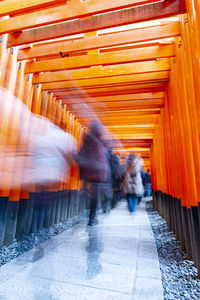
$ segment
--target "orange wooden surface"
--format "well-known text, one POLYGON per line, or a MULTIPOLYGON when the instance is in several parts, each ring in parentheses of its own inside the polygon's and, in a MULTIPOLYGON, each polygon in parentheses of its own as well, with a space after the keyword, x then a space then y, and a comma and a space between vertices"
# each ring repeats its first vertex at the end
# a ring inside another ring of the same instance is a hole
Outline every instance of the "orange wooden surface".
POLYGON ((107 66, 96 66, 89 68, 83 68, 75 70, 48 72, 38 74, 34 74, 33 83, 42 83, 62 81, 75 80, 94 78, 109 77, 114 76, 134 74, 147 73, 151 72, 166 71, 170 70, 169 62, 169 58, 165 58, 158 60, 151 60, 143 62, 139 62, 107 66))
POLYGON ((25 44, 68 36, 70 35, 93 31, 101 29, 107 28, 144 21, 157 19, 177 15, 182 13, 186 11, 185 6, 185 0, 177 0, 173 1, 169 0, 164 1, 143 6, 139 6, 127 9, 122 10, 114 11, 108 14, 98 14, 88 18, 83 18, 69 22, 59 24, 55 24, 51 26, 19 32, 9 36, 8 43, 9 47, 13 46, 25 44))
MULTIPOLYGON (((80 148, 82 136, 94 115, 122 142, 124 153, 134 151, 145 158, 145 168, 151 166, 153 188, 180 199, 183 206, 197 206, 200 193, 200 100, 200 2, 196 0, 186 0, 187 14, 181 15, 178 20, 166 19, 162 21, 158 19, 185 12, 185 3, 181 0, 159 2, 147 0, 124 1, 99 1, 90 0, 86 1, 72 0, 65 4, 61 1, 21 1, 20 2, 0 3, 1 17, 9 12, 11 17, 0 19, 0 33, 12 33, 1 38, 0 47, 0 85, 6 87, 23 101, 33 113, 40 114, 75 137, 77 147, 80 148), (157 19, 155 23, 141 23, 133 28, 129 27, 114 28, 116 26, 157 19), (17 57, 17 49, 6 48, 7 39, 8 45, 20 45, 27 44, 26 48, 22 47, 17 57), (45 44, 28 45, 42 40, 45 44), (65 40, 49 40, 64 36, 65 40), (17 60, 22 63, 17 71, 17 60), (108 31, 96 32, 102 28, 108 31), (67 19, 68 22, 56 24, 67 19), (39 27, 47 24, 51 26, 39 27), (72 35, 83 34, 78 37, 72 35), (49 5, 45 9, 44 4, 49 5)), ((59 184, 49 186, 49 190, 56 191, 64 189, 79 189, 80 185, 78 168, 70 156, 71 169, 69 179, 62 178, 59 184)), ((4 191, 1 195, 10 195, 10 199, 16 200, 27 195, 20 188, 16 191, 4 191)), ((17 116, 12 115, 17 128, 17 116)), ((6 130, 9 137, 9 120, 6 130)), ((12 142, 16 146, 17 136, 12 142)), ((1 161, 0 170, 5 167, 1 161)))
POLYGON ((121 32, 99 36, 92 36, 81 38, 76 40, 60 42, 56 42, 55 44, 43 45, 26 49, 20 51, 18 58, 19 60, 26 59, 36 58, 47 56, 51 56, 62 52, 63 56, 64 54, 82 50, 100 49, 115 46, 141 42, 172 37, 180 35, 180 26, 178 21, 167 24, 146 28, 142 28, 121 32))
MULTIPOLYGON (((83 88, 101 87, 109 85, 115 85, 115 86, 119 84, 121 85, 126 84, 131 84, 145 82, 143 83, 150 82, 159 82, 168 81, 169 76, 169 72, 168 71, 165 71, 161 72, 157 72, 141 74, 125 75, 105 78, 89 79, 80 80, 77 82, 78 86, 79 87, 85 89, 83 88)), ((60 90, 74 87, 74 83, 71 81, 66 81, 62 82, 46 83, 42 85, 42 90, 56 90, 56 89, 60 90)))
POLYGON ((0 16, 13 15, 21 13, 21 14, 25 12, 32 11, 43 8, 53 5, 58 4, 62 2, 67 2, 63 0, 16 0, 10 0, 8 1, 1 1, 0 4, 0 16))
POLYGON ((108 0, 88 0, 87 2, 83 1, 75 0, 70 0, 67 4, 60 7, 51 8, 43 10, 39 12, 33 12, 22 16, 18 16, 3 20, 0 20, 0 34, 18 31, 25 29, 35 28, 43 25, 47 25, 81 17, 89 16, 95 14, 108 11, 113 9, 121 9, 133 6, 140 4, 146 4, 152 2, 158 2, 159 0, 117 0, 117 4, 115 0, 106 1, 108 0))
POLYGON ((165 46, 159 46, 140 48, 139 49, 125 50, 117 52, 113 52, 98 54, 93 54, 86 56, 82 57, 70 58, 65 58, 29 63, 26 64, 25 73, 34 73, 50 71, 55 71, 69 69, 74 69, 84 67, 94 66, 101 65, 117 64, 122 63, 142 61, 146 61, 154 59, 165 58, 169 57, 174 56, 174 49, 173 45, 169 45, 165 46))

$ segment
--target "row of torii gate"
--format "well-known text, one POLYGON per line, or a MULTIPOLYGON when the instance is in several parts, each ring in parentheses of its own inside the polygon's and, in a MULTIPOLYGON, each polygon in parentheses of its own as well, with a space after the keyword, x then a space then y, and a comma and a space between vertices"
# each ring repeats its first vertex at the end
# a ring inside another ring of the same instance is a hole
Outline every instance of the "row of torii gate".
MULTIPOLYGON (((200 166, 199 153, 200 141, 199 137, 200 105, 199 99, 200 89, 200 0, 109 0, 65 0, 5 0, 0 2, 0 85, 9 90, 24 102, 32 112, 43 115, 65 130, 73 134, 79 142, 90 121, 95 115, 122 143, 126 151, 139 153, 144 159, 146 168, 151 166, 152 182, 154 193, 154 204, 175 232, 183 247, 199 268, 200 246, 199 242, 200 224, 198 205, 200 197, 200 166)), ((19 188, 18 191, 7 190, 1 192, 1 198, 7 198, 7 202, 17 202, 20 208, 20 201, 29 198, 29 194, 19 188)), ((76 191, 80 187, 77 171, 73 170, 69 184, 64 189, 76 191)), ((17 219, 20 209, 15 215, 15 224, 7 224, 11 233, 5 244, 11 243, 15 237, 17 219)), ((19 233, 19 239, 23 234, 19 233)))

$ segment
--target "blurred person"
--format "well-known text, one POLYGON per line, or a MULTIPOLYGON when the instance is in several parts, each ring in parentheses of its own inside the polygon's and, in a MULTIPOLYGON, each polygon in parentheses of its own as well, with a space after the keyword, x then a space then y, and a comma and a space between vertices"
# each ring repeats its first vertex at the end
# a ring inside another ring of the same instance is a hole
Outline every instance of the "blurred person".
POLYGON ((125 177, 126 169, 126 158, 124 157, 121 159, 120 172, 122 180, 123 181, 125 177))
POLYGON ((120 195, 120 199, 122 199, 126 198, 125 193, 124 195, 123 184, 126 172, 126 158, 125 156, 121 156, 120 159, 120 172, 121 188, 120 195))
POLYGON ((104 140, 103 143, 105 147, 106 160, 107 168, 106 177, 105 182, 101 184, 101 193, 102 209, 104 213, 109 213, 112 205, 113 193, 112 185, 113 187, 112 168, 112 164, 111 166, 112 158, 112 150, 109 146, 109 142, 104 140))
POLYGON ((142 200, 142 198, 145 194, 145 189, 146 177, 146 173, 144 169, 143 170, 144 162, 144 161, 142 157, 140 156, 139 155, 139 160, 141 164, 141 174, 142 182, 144 190, 143 195, 139 197, 138 198, 138 205, 142 200))
POLYGON ((120 162, 118 157, 116 154, 112 153, 112 148, 111 151, 111 162, 112 180, 113 195, 112 204, 112 208, 115 208, 117 204, 117 203, 120 199, 121 185, 121 181, 122 183, 121 177, 120 162))
POLYGON ((88 226, 92 226, 98 223, 96 215, 100 189, 100 183, 105 182, 106 178, 107 169, 105 148, 102 142, 103 131, 103 127, 101 123, 93 119, 90 124, 88 133, 84 136, 83 144, 78 154, 77 161, 79 166, 80 174, 80 179, 90 184, 90 208, 89 221, 88 226))
POLYGON ((0 134, 0 190, 23 189, 30 192, 40 191, 52 184, 58 184, 63 180, 67 181, 67 172, 69 168, 71 153, 76 151, 75 140, 71 134, 66 133, 46 118, 32 113, 24 103, 20 99, 16 97, 8 90, 0 88, 0 115, 1 119, 0 134))
POLYGON ((145 193, 147 197, 150 197, 151 195, 151 176, 150 171, 151 170, 147 169, 146 177, 145 188, 145 193))
POLYGON ((128 204, 128 208, 131 213, 135 211, 137 207, 138 201, 138 197, 142 197, 144 190, 142 182, 141 173, 141 164, 139 160, 135 155, 136 154, 131 153, 128 157, 126 163, 126 169, 123 184, 123 190, 126 196, 128 204))

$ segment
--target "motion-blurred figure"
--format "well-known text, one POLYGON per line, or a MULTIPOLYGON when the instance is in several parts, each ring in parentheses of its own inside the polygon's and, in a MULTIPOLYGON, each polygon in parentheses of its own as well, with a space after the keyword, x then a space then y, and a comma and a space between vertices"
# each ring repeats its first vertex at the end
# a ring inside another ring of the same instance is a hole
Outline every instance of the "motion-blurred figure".
POLYGON ((110 212, 112 200, 113 198, 113 191, 112 187, 113 183, 112 172, 112 167, 111 163, 112 157, 112 153, 111 155, 112 150, 109 146, 108 148, 108 142, 107 144, 104 140, 105 151, 106 155, 106 159, 107 169, 105 182, 101 184, 101 195, 102 209, 104 213, 106 213, 110 212))
POLYGON ((134 212, 137 206, 138 202, 138 197, 142 197, 144 190, 142 182, 141 173, 141 164, 134 154, 129 154, 126 164, 126 170, 123 185, 123 190, 127 198, 128 206, 128 208, 130 212, 134 212))
POLYGON ((44 117, 33 114, 23 102, 6 89, 0 88, 0 117, 1 121, 0 128, 0 190, 23 189, 29 191, 40 191, 52 184, 58 184, 67 180, 66 176, 70 161, 71 154, 76 151, 75 140, 72 135, 65 132, 50 121, 44 117))
MULTIPOLYGON (((142 183, 145 190, 146 178, 146 173, 144 169, 143 168, 144 164, 144 160, 140 157, 139 156, 139 160, 141 164, 141 173, 142 183)), ((145 192, 144 192, 142 196, 138 197, 138 205, 142 200, 143 195, 144 197, 145 192)))
POLYGON ((121 176, 120 163, 118 156, 116 154, 112 153, 112 149, 111 149, 110 161, 112 176, 112 181, 113 195, 112 204, 112 208, 115 208, 117 204, 117 203, 120 199, 121 184, 122 180, 121 176))
POLYGON ((89 183, 91 187, 90 206, 89 222, 88 225, 91 226, 97 224, 96 212, 97 210, 98 201, 100 189, 100 183, 105 182, 106 178, 107 169, 105 149, 103 143, 102 144, 103 126, 97 121, 93 120, 90 124, 88 132, 84 138, 83 144, 78 155, 77 162, 79 166, 80 172, 80 179, 84 180, 84 181, 89 183))
POLYGON ((148 197, 152 196, 151 195, 151 176, 150 171, 148 168, 146 175, 145 191, 145 195, 148 197))

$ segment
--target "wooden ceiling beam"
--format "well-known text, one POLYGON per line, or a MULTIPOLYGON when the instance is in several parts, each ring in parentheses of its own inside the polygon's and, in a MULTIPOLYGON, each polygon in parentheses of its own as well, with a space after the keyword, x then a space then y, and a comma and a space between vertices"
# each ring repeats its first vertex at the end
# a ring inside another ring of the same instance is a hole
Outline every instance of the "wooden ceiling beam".
POLYGON ((160 0, 118 0, 117 2, 114 0, 91 0, 85 1, 75 0, 71 0, 64 5, 60 7, 51 8, 42 10, 38 13, 39 12, 34 12, 26 14, 27 15, 18 16, 7 19, 0 20, 0 34, 9 33, 38 27, 57 23, 79 18, 91 16, 94 14, 104 13, 109 11, 114 10, 122 9, 135 6, 141 4, 147 4, 151 2, 157 2, 160 0))
MULTIPOLYGON (((92 103, 86 104, 88 105, 97 112, 100 111, 108 110, 110 111, 115 110, 120 108, 121 112, 122 111, 129 109, 134 109, 153 108, 160 108, 164 106, 164 99, 160 99, 154 100, 149 99, 147 100, 141 100, 129 101, 107 102, 101 103, 103 102, 92 103)), ((67 100, 67 101, 63 99, 63 104, 68 104, 69 110, 71 109, 76 110, 81 110, 83 106, 83 104, 81 103, 74 103, 67 100)))
MULTIPOLYGON (((91 18, 87 18, 59 24, 51 26, 17 33, 9 36, 8 41, 8 45, 11 47, 19 45, 33 43, 50 39, 53 39, 91 31, 95 31, 100 29, 109 28, 122 25, 135 23, 145 21, 158 19, 176 15, 186 12, 185 4, 185 0, 166 0, 161 2, 135 7, 110 13, 100 15, 96 15, 91 18)), ((2 27, 2 33, 9 29, 2 27)), ((12 30, 17 31, 14 23, 12 30)), ((116 1, 114 0, 113 2, 116 8, 116 1)), ((23 23, 23 20, 20 20, 20 23, 23 23)), ((105 0, 108 4, 110 1, 105 0)), ((120 2, 125 2, 124 0, 120 2)))
POLYGON ((129 128, 123 129, 125 128, 117 129, 113 130, 112 128, 111 132, 115 134, 127 132, 125 133, 132 133, 137 132, 135 133, 143 132, 141 133, 150 132, 150 133, 154 132, 155 128, 156 127, 149 127, 151 128, 145 127, 139 127, 135 128, 129 128))
MULTIPOLYGON (((143 83, 152 81, 155 82, 168 81, 169 77, 169 73, 168 71, 165 71, 161 72, 157 72, 140 74, 136 74, 120 76, 102 78, 98 78, 81 80, 75 83, 80 87, 84 88, 97 87, 101 87, 109 85, 115 85, 115 86, 119 84, 121 85, 126 84, 124 85, 135 83, 143 83)), ((60 81, 62 82, 58 82, 48 83, 42 84, 42 90, 49 90, 72 88, 74 87, 74 82, 72 81, 60 81)))
POLYGON ((51 71, 55 71, 71 69, 81 68, 100 65, 107 65, 132 62, 154 60, 152 59, 168 58, 174 56, 174 45, 168 45, 166 46, 156 46, 140 48, 129 50, 123 50, 118 52, 114 52, 98 54, 91 54, 86 56, 63 58, 51 60, 42 61, 29 63, 26 64, 25 73, 35 73, 51 71))
MULTIPOLYGON (((92 97, 100 97, 105 96, 103 97, 109 96, 120 95, 135 94, 146 93, 163 92, 168 85, 168 83, 166 82, 163 82, 159 83, 151 83, 139 84, 123 86, 105 87, 97 89, 96 88, 88 89, 69 89, 63 90, 66 94, 71 95, 75 98, 80 99, 84 96, 85 98, 92 97)), ((54 90, 50 91, 53 92, 56 96, 59 91, 60 93, 60 90, 54 90)))
MULTIPOLYGON (((114 125, 115 123, 115 122, 120 125, 121 124, 132 124, 130 125, 139 124, 147 123, 149 124, 153 124, 157 123, 158 119, 158 115, 157 114, 151 115, 152 114, 148 115, 140 115, 134 116, 134 118, 131 116, 130 116, 126 118, 122 118, 121 116, 103 117, 98 118, 103 121, 101 122, 108 122, 111 126, 111 124, 114 125)), ((81 119, 85 119, 83 118, 81 117, 81 119)), ((86 121, 88 121, 87 119, 86 121)))
POLYGON ((64 91, 60 91, 55 93, 55 95, 58 97, 62 97, 62 98, 67 100, 68 99, 74 101, 78 100, 77 101, 77 103, 82 102, 88 102, 90 103, 101 102, 124 101, 143 100, 153 99, 152 100, 160 99, 164 99, 165 98, 165 94, 164 92, 144 93, 137 94, 119 95, 102 97, 98 97, 92 98, 93 97, 87 98, 83 98, 85 99, 74 97, 73 95, 69 95, 64 91))
POLYGON ((67 99, 63 97, 59 97, 59 99, 63 98, 62 99, 63 102, 74 107, 76 106, 79 110, 79 107, 84 103, 98 110, 104 109, 105 108, 112 109, 115 107, 121 107, 126 109, 128 107, 139 107, 144 108, 142 107, 149 106, 160 107, 164 106, 164 98, 152 99, 135 100, 131 100, 125 101, 127 100, 118 101, 112 100, 114 101, 109 101, 105 102, 101 101, 102 102, 97 101, 89 102, 85 101, 81 101, 81 99, 78 103, 78 100, 67 99))
POLYGON ((43 45, 22 50, 20 50, 18 56, 18 60, 22 60, 35 58, 39 58, 51 56, 61 53, 65 55, 69 53, 80 51, 87 51, 93 49, 107 48, 108 47, 148 41, 165 38, 174 37, 180 35, 180 26, 179 21, 174 21, 167 24, 151 27, 142 28, 131 30, 124 32, 115 33, 111 34, 96 36, 90 36, 71 41, 63 41, 58 43, 52 44, 43 45))
POLYGON ((39 9, 45 8, 56 5, 58 6, 59 5, 67 2, 67 0, 16 0, 9 0, 5 1, 1 1, 0 4, 0 17, 6 16, 7 15, 11 16, 13 15, 25 13, 38 10, 39 9))
POLYGON ((153 134, 151 133, 134 133, 132 134, 117 134, 117 137, 120 139, 127 139, 125 138, 132 139, 139 139, 137 138, 146 139, 153 139, 153 134))
POLYGON ((94 78, 109 77, 114 76, 145 73, 151 72, 166 71, 170 70, 169 58, 162 58, 164 59, 141 62, 130 63, 117 65, 107 66, 101 67, 103 66, 97 66, 88 68, 84 68, 75 70, 59 71, 51 72, 47 72, 40 74, 34 74, 33 83, 39 83, 56 82, 61 81, 74 80, 94 78))
POLYGON ((137 147, 135 146, 140 147, 150 147, 152 142, 152 139, 145 139, 147 140, 141 139, 121 139, 121 143, 122 143, 124 147, 128 147, 132 146, 137 147))
MULTIPOLYGON (((116 118, 125 117, 129 117, 131 118, 137 116, 154 115, 158 115, 160 114, 160 110, 154 109, 136 110, 138 111, 131 109, 129 110, 123 111, 119 110, 111 111, 106 110, 101 112, 94 111, 97 115, 97 116, 105 118, 107 117, 112 118, 112 117, 116 118)), ((70 112, 78 114, 80 114, 82 118, 92 115, 93 114, 86 110, 85 111, 77 110, 70 110, 70 112)))

